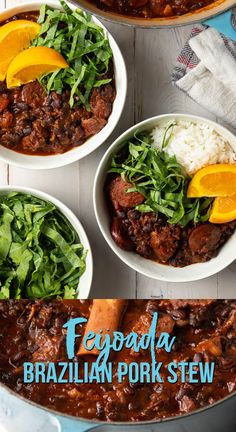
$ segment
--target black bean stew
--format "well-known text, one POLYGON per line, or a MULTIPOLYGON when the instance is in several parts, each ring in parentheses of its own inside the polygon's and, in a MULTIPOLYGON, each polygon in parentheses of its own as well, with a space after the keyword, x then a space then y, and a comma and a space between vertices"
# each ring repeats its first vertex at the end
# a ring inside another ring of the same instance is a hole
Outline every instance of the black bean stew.
MULTIPOLYGON (((20 395, 41 405, 69 414, 97 420, 114 421, 145 421, 181 415, 209 405, 236 391, 236 300, 145 300, 129 301, 121 326, 125 335, 133 331, 140 335, 148 332, 154 311, 159 313, 159 321, 157 329, 157 337, 163 330, 177 337, 170 354, 160 348, 156 353, 158 360, 164 363, 164 368, 161 373, 163 383, 142 384, 138 382, 134 385, 126 379, 119 385, 116 378, 116 366, 118 361, 133 362, 150 362, 151 358, 148 350, 136 352, 129 348, 113 355, 114 369, 114 378, 112 384, 40 384, 23 384, 22 366, 25 361, 36 362, 67 361, 65 343, 66 335, 62 326, 67 320, 80 316, 89 317, 91 305, 90 300, 55 301, 22 301, 0 302, 0 380, 20 395), (182 383, 178 380, 175 384, 168 383, 166 379, 167 371, 165 366, 171 361, 193 361, 197 363, 215 362, 215 371, 213 383, 200 384, 182 383)), ((83 335, 84 326, 77 330, 83 335)), ((76 356, 73 361, 84 361, 76 356)))
POLYGON ((162 263, 171 265, 177 267, 183 267, 194 263, 205 262, 216 256, 220 248, 229 238, 233 233, 236 227, 236 221, 223 224, 213 224, 209 222, 195 224, 191 223, 182 228, 180 225, 168 223, 165 216, 161 214, 152 213, 141 213, 134 208, 142 203, 145 199, 143 195, 138 192, 127 192, 128 189, 132 188, 132 184, 122 179, 120 175, 116 176, 111 175, 108 179, 106 186, 106 190, 109 210, 111 215, 111 233, 114 240, 119 247, 125 250, 134 251, 144 257, 162 263))
POLYGON ((190 13, 214 3, 215 0, 91 0, 97 7, 106 11, 109 11, 128 16, 143 18, 152 18, 159 17, 163 18, 177 16, 185 14, 190 13))
MULTIPOLYGON (((91 93, 90 102, 90 111, 81 105, 75 106, 71 109, 69 103, 70 92, 66 88, 60 95, 54 91, 47 94, 38 81, 33 82, 14 89, 7 89, 5 82, 0 82, 0 141, 1 145, 21 153, 36 155, 48 155, 64 153, 73 148, 81 145, 89 138, 96 134, 105 126, 112 111, 112 108, 116 93, 114 79, 113 65, 111 64, 106 78, 112 78, 111 83, 93 89, 91 93)), ((23 13, 10 19, 25 19, 36 20, 38 15, 34 13, 23 13)), ((6 21, 0 24, 3 25, 6 21)))

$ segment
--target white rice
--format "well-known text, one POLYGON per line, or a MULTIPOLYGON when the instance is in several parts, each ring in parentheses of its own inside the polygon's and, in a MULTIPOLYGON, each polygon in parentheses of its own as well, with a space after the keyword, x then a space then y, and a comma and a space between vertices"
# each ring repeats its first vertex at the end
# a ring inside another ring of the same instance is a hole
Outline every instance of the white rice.
MULTIPOLYGON (((168 131, 167 138, 171 135, 168 145, 163 149, 171 156, 175 155, 177 160, 186 170, 188 174, 193 174, 202 167, 218 163, 236 163, 236 154, 227 140, 222 137, 219 133, 209 126, 205 124, 198 124, 186 121, 177 121, 175 126, 168 131)), ((153 139, 153 143, 156 147, 161 148, 164 134, 166 129, 171 123, 170 122, 161 127, 155 127, 151 133, 153 139)))

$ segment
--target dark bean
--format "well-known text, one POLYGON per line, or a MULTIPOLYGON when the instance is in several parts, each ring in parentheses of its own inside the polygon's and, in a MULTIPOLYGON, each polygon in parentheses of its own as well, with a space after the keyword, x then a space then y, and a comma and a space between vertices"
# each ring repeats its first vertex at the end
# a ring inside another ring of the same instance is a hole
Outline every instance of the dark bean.
POLYGON ((236 358, 232 356, 228 356, 226 357, 222 357, 220 360, 221 364, 223 368, 224 369, 229 370, 234 367, 236 366, 236 358))
POLYGON ((179 401, 180 400, 184 397, 183 396, 187 395, 188 394, 188 390, 185 388, 183 387, 182 386, 176 395, 175 399, 179 401))
POLYGON ((229 331, 227 334, 227 339, 231 339, 229 340, 233 339, 236 339, 236 330, 231 330, 233 331, 229 331))
POLYGON ((52 397, 49 397, 49 402, 53 405, 55 405, 56 398, 54 396, 50 396, 52 397))
POLYGON ((146 233, 150 233, 153 229, 152 225, 149 223, 143 227, 143 232, 146 233))
POLYGON ((186 310, 182 309, 176 309, 171 312, 171 315, 174 320, 182 320, 186 318, 187 314, 186 310))
POLYGON ((132 220, 136 220, 140 218, 140 212, 136 210, 130 210, 128 213, 129 219, 132 220))
POLYGON ((52 106, 55 108, 60 108, 61 106, 61 101, 58 99, 54 100, 53 99, 52 106))
POLYGON ((148 301, 146 308, 146 310, 151 316, 158 311, 158 306, 157 302, 152 301, 148 301))
POLYGON ((221 309, 221 316, 222 318, 226 318, 229 314, 232 309, 230 307, 226 306, 225 309, 224 307, 222 311, 221 309))
POLYGON ((160 394, 163 392, 163 384, 158 384, 160 383, 154 385, 154 389, 155 393, 160 394))
POLYGON ((189 324, 194 327, 200 327, 201 324, 205 321, 209 319, 209 313, 206 307, 203 307, 200 309, 190 313, 189 318, 189 324))
POLYGON ((21 136, 18 134, 13 132, 9 132, 4 135, 4 143, 6 143, 8 147, 15 147, 19 144, 21 140, 21 136))
POLYGON ((127 386, 124 388, 124 392, 129 395, 135 395, 135 391, 134 388, 131 387, 131 386, 127 386))
POLYGON ((172 346, 172 351, 175 352, 179 351, 182 347, 182 345, 180 341, 176 340, 175 340, 172 346))
POLYGON ((128 410, 130 411, 137 410, 140 406, 140 404, 138 400, 135 400, 133 401, 128 404, 128 410))
POLYGON ((180 407, 181 411, 185 412, 194 411, 192 410, 196 409, 196 405, 195 401, 191 397, 184 395, 180 402, 180 407))
POLYGON ((30 356, 31 355, 29 351, 27 350, 22 350, 24 351, 20 351, 15 355, 11 358, 11 362, 15 363, 21 360, 30 356))
POLYGON ((128 226, 128 233, 130 237, 134 234, 134 231, 133 226, 128 226))
POLYGON ((199 352, 195 354, 193 360, 194 362, 199 363, 203 361, 203 357, 202 353, 199 352))
POLYGON ((7 92, 6 91, 6 86, 5 82, 0 82, 0 94, 7 92))
POLYGON ((118 217, 124 219, 126 214, 124 211, 120 210, 116 210, 116 213, 118 217))
POLYGON ((130 387, 135 389, 140 388, 144 386, 144 383, 138 382, 135 383, 131 382, 130 385, 130 387))
POLYGON ((101 402, 98 401, 96 404, 96 414, 99 419, 103 419, 105 414, 104 409, 104 407, 101 402))
POLYGON ((17 114, 23 111, 26 111, 28 109, 28 105, 24 102, 19 102, 12 104, 12 107, 11 108, 15 115, 16 114, 17 114))
POLYGON ((136 248, 137 253, 141 254, 140 255, 145 257, 148 258, 153 256, 153 251, 152 249, 147 242, 143 241, 139 241, 136 248))
POLYGON ((23 131, 24 136, 25 136, 29 135, 32 131, 32 128, 29 126, 28 126, 24 128, 23 131))

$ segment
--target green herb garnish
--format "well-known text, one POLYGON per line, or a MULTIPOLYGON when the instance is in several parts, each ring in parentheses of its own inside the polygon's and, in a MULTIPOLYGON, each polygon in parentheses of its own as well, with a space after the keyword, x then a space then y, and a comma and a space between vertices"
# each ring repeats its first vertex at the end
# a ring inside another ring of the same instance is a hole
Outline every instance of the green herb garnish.
POLYGON ((41 30, 39 35, 33 42, 33 46, 46 46, 54 49, 62 54, 62 55, 69 64, 69 68, 59 70, 53 73, 44 74, 38 81, 45 87, 47 92, 54 91, 61 94, 64 88, 69 88, 70 92, 70 106, 73 107, 75 103, 85 105, 86 109, 90 110, 89 99, 92 89, 109 83, 112 79, 107 77, 110 62, 112 58, 112 51, 107 38, 103 29, 92 21, 92 16, 79 9, 73 12, 64 1, 60 0, 63 10, 53 9, 45 5, 41 6, 38 22, 41 26, 41 30))
POLYGON ((161 151, 152 145, 152 139, 150 134, 146 132, 137 132, 127 143, 125 150, 122 150, 121 154, 112 156, 111 169, 108 171, 118 173, 123 177, 134 185, 126 192, 137 191, 144 195, 146 199, 144 203, 135 207, 141 212, 154 212, 163 214, 167 217, 167 221, 172 224, 179 224, 183 227, 193 220, 194 223, 203 222, 209 219, 212 200, 207 198, 199 199, 191 199, 187 198, 187 189, 190 179, 185 172, 183 168, 177 161, 175 156, 170 156, 163 150, 168 144, 166 140, 168 130, 174 125, 170 125, 164 136, 161 151), (127 153, 124 155, 127 146, 127 153))
POLYGON ((51 203, 30 195, 16 192, 12 192, 5 196, 0 196, 0 299, 41 298, 50 298, 54 297, 67 298, 74 298, 81 275, 84 273, 86 265, 86 253, 73 228, 61 212, 51 203))

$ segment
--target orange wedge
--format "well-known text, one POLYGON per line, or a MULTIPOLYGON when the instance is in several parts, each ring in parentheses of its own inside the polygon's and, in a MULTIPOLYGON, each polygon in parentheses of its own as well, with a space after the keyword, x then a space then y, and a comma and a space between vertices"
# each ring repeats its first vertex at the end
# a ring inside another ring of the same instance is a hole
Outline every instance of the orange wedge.
POLYGON ((224 223, 232 221, 236 218, 236 193, 232 195, 227 197, 217 197, 214 201, 209 221, 213 223, 224 223))
POLYGON ((201 169, 195 174, 190 183, 188 188, 187 195, 189 198, 196 197, 219 197, 231 195, 236 192, 236 164, 217 164, 211 165, 201 169))
POLYGON ((70 66, 68 64, 61 54, 51 48, 38 46, 40 47, 32 47, 25 50, 20 53, 13 59, 8 68, 7 73, 6 82, 7 80, 7 87, 10 88, 16 87, 30 82, 35 80, 44 74, 56 71, 70 66))
POLYGON ((12 59, 20 52, 29 46, 30 42, 36 37, 40 30, 40 25, 34 22, 26 20, 15 20, 17 21, 12 21, 0 27, 0 81, 4 81, 5 77, 6 77, 7 69, 12 59))

